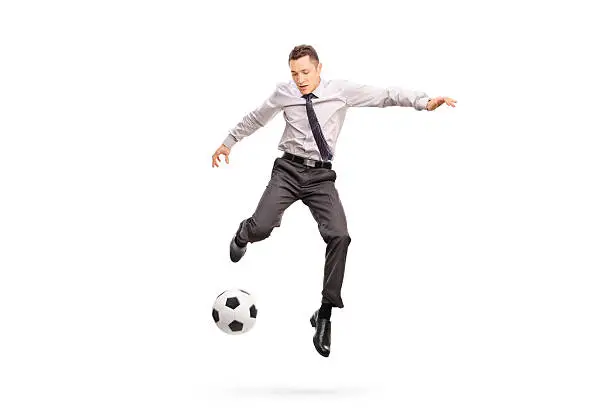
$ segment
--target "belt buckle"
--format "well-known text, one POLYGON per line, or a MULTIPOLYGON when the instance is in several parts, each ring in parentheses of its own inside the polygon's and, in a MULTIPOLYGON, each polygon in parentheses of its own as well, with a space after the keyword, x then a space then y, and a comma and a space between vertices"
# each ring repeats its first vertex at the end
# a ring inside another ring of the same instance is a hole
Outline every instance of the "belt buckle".
POLYGON ((316 161, 312 159, 304 159, 304 164, 310 167, 315 167, 316 161))

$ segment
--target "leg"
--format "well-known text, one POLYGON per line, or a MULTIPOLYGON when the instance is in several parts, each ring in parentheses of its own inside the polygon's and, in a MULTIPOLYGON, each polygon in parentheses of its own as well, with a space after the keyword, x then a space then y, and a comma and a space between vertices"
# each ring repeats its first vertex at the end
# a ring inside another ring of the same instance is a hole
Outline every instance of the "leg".
POLYGON ((283 169, 278 166, 278 159, 276 159, 272 171, 270 181, 265 190, 253 215, 241 222, 236 233, 236 240, 239 245, 243 246, 249 243, 260 241, 270 236, 273 228, 280 226, 283 213, 291 204, 297 200, 297 192, 292 182, 289 174, 283 169))
POLYGON ((343 308, 344 306, 341 296, 341 291, 344 275, 347 252, 351 239, 348 233, 346 218, 342 204, 335 186, 335 173, 331 170, 321 169, 328 172, 328 176, 324 177, 321 182, 317 183, 302 199, 309 208, 318 225, 319 232, 327 245, 325 257, 324 275, 322 295, 324 303, 329 303, 334 307, 343 308))

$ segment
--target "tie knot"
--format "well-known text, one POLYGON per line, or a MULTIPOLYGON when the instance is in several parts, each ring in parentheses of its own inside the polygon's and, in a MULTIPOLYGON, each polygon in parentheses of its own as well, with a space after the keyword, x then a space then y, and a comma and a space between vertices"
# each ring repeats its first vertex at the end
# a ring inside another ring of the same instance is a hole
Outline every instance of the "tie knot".
POLYGON ((306 99, 308 101, 309 101, 316 96, 312 93, 309 93, 302 96, 302 97, 306 99))

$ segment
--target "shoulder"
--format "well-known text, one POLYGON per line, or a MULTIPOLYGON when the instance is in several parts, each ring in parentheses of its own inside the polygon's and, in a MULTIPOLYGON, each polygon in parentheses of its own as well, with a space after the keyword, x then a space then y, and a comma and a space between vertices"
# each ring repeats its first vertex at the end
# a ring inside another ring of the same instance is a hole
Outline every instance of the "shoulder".
POLYGON ((301 98, 302 95, 300 91, 294 81, 290 80, 288 81, 277 82, 275 92, 276 97, 280 98, 285 103, 290 104, 295 102, 295 98, 301 98))
POLYGON ((276 83, 276 91, 282 93, 290 93, 292 89, 292 85, 294 85, 292 81, 281 81, 276 83))
POLYGON ((355 88, 357 85, 356 83, 346 79, 338 78, 336 79, 331 79, 327 81, 327 87, 336 91, 349 91, 355 88))
POLYGON ((336 89, 344 87, 347 82, 346 80, 342 79, 335 78, 329 79, 321 77, 321 82, 325 88, 334 89, 336 89))

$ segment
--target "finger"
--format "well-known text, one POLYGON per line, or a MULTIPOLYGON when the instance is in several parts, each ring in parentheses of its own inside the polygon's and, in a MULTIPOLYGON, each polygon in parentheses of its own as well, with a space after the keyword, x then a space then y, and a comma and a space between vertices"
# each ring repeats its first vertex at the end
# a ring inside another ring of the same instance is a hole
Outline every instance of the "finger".
POLYGON ((225 160, 228 165, 229 163, 229 156, 227 155, 225 155, 225 160))

